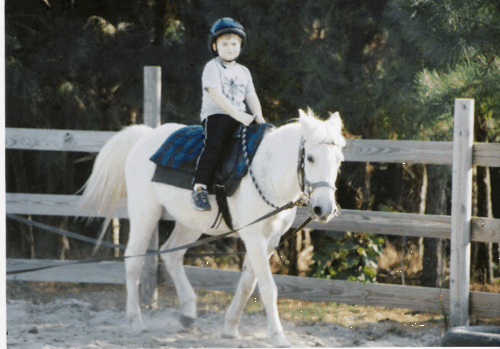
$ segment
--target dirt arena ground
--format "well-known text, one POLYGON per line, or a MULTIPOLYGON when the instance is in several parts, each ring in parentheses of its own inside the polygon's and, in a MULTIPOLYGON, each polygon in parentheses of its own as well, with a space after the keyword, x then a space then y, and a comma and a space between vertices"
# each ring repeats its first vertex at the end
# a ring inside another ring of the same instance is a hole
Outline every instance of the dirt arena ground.
MULTIPOLYGON (((125 320, 125 286, 99 286, 83 284, 60 284, 25 282, 7 282, 7 339, 9 348, 44 349, 72 348, 77 349, 103 348, 116 349, 145 348, 197 348, 208 347, 243 348, 252 347, 259 348, 272 347, 267 337, 267 322, 262 304, 258 298, 250 298, 240 326, 241 339, 220 339, 220 333, 224 320, 224 312, 231 299, 231 294, 220 292, 198 291, 199 315, 193 327, 186 330, 179 324, 175 292, 171 287, 161 286, 157 310, 144 310, 143 317, 149 330, 138 335, 131 335, 125 320)), ((403 309, 393 309, 347 305, 335 303, 320 303, 281 299, 279 303, 279 311, 286 334, 293 347, 426 347, 439 346, 441 338, 445 331, 443 316, 439 314, 421 313, 403 309)))

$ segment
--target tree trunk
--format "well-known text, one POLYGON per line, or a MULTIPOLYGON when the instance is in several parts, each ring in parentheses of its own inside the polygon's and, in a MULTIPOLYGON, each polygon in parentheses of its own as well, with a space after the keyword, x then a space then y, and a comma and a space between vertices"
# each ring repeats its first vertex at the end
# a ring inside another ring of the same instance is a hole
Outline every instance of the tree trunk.
POLYGON ((410 192, 408 196, 408 206, 409 212, 421 214, 425 213, 427 193, 428 183, 427 173, 427 169, 425 165, 419 164, 415 164, 411 165, 407 165, 406 169, 408 173, 411 177, 411 187, 410 192))
MULTIPOLYGON (((38 230, 41 234, 37 246, 40 252, 39 253, 40 257, 44 259, 56 259, 61 257, 61 248, 64 244, 58 235, 49 233, 42 230, 38 230)), ((52 164, 48 166, 46 177, 47 182, 46 185, 46 194, 53 194, 57 192, 57 185, 62 179, 56 174, 60 174, 60 168, 56 165, 52 164)), ((45 216, 40 219, 44 222, 43 223, 53 226, 61 227, 60 225, 61 221, 59 216, 45 216)))
POLYGON ((165 23, 165 18, 167 7, 167 0, 163 0, 161 1, 156 1, 155 3, 154 26, 155 32, 154 36, 153 45, 157 46, 162 44, 165 31, 166 28, 165 23))
MULTIPOLYGON (((403 203, 407 201, 407 206, 408 212, 420 214, 425 214, 426 208, 427 191, 428 185, 427 167, 422 164, 403 164, 403 169, 410 178, 411 183, 409 195, 403 198, 404 192, 401 193, 400 206, 404 207, 403 203)), ((419 255, 419 260, 423 260, 424 248, 423 237, 418 239, 419 255)))
MULTIPOLYGON (((473 170, 473 197, 472 214, 473 216, 493 218, 493 214, 491 196, 491 184, 489 172, 489 168, 485 167, 475 167, 473 170)), ((472 242, 472 251, 471 276, 474 281, 482 283, 490 283, 494 280, 493 269, 493 248, 492 243, 472 242)))
MULTIPOLYGON (((423 267, 421 279, 422 286, 431 287, 444 287, 444 275, 445 257, 444 253, 445 242, 443 239, 431 238, 425 238, 423 242, 424 249, 423 254, 423 267)), ((447 212, 447 194, 446 196, 447 183, 446 172, 441 168, 435 165, 428 165, 427 170, 429 178, 426 205, 426 214, 445 215, 447 212)))
MULTIPOLYGON (((478 166, 473 168, 473 193, 472 214, 473 216, 493 218, 493 213, 491 195, 491 187, 490 172, 488 167, 482 167, 478 166)), ((471 271, 471 279, 483 283, 491 283, 493 280, 493 250, 492 243, 472 242, 471 271)), ((480 112, 476 112, 474 124, 474 136, 476 142, 488 142, 488 128, 486 124, 486 119, 480 112)))
MULTIPOLYGON (((24 159, 23 152, 19 150, 8 152, 13 155, 9 157, 10 161, 9 162, 11 165, 13 170, 16 183, 16 191, 19 193, 29 193, 29 189, 28 185, 26 168, 24 163, 24 159)), ((27 255, 31 259, 35 259, 35 242, 32 225, 19 224, 21 239, 21 250, 23 255, 27 255)), ((31 220, 31 214, 27 218, 31 220)))
POLYGON ((297 256, 295 262, 297 274, 295 275, 304 277, 308 275, 309 267, 312 263, 312 259, 314 252, 314 248, 312 244, 310 235, 311 229, 304 229, 297 233, 296 242, 296 248, 297 256))
POLYGON ((374 167, 370 163, 366 163, 365 168, 364 184, 361 189, 359 210, 372 210, 374 201, 374 196, 371 190, 371 181, 374 169, 374 167))
MULTIPOLYGON (((119 218, 116 218, 116 217, 112 219, 112 226, 113 232, 112 234, 113 242, 116 246, 117 245, 121 242, 119 241, 120 231, 120 227, 121 227, 119 218)), ((120 249, 118 248, 114 248, 114 257, 120 257, 120 249)))
MULTIPOLYGON (((68 238, 65 236, 60 236, 59 244, 58 257, 61 261, 66 259, 66 254, 70 247, 68 238)), ((67 230, 68 228, 68 217, 64 217, 59 225, 59 229, 67 230)))
MULTIPOLYGON (((65 165, 63 169, 64 173, 63 181, 64 193, 67 194, 71 194, 73 189, 74 175, 74 154, 70 152, 64 152, 63 154, 65 161, 65 165)), ((61 236, 59 246, 58 256, 60 260, 66 260, 66 254, 70 247, 68 238, 64 236, 61 236)), ((66 230, 68 229, 68 217, 64 217, 60 224, 58 228, 66 230)))
POLYGON ((278 251, 280 258, 281 263, 284 264, 283 272, 287 275, 297 275, 298 272, 297 267, 297 263, 296 263, 298 255, 297 250, 297 235, 302 234, 299 231, 296 236, 290 236, 290 229, 284 237, 283 236, 284 242, 282 248, 282 254, 278 251))

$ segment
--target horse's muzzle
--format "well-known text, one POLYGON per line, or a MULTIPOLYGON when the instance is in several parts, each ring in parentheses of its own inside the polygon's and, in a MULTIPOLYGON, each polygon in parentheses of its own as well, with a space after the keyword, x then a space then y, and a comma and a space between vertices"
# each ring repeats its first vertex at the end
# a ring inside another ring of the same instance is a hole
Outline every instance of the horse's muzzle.
POLYGON ((311 208, 311 213, 314 219, 315 220, 319 222, 323 222, 325 223, 332 219, 337 213, 338 209, 336 205, 331 205, 331 209, 326 209, 322 206, 321 205, 317 205, 312 207, 311 208))

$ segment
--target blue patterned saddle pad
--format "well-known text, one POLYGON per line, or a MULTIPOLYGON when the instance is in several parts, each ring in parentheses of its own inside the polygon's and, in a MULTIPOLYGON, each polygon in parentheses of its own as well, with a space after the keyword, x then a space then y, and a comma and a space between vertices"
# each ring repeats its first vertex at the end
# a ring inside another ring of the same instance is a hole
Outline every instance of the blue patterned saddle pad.
MULTIPOLYGON (((184 127, 178 130, 168 137, 164 143, 150 159, 152 161, 158 165, 152 180, 158 182, 172 185, 187 189, 192 189, 196 165, 197 160, 203 148, 204 138, 203 128, 197 125, 184 127)), ((239 128, 232 137, 224 153, 224 161, 221 168, 216 169, 214 182, 209 189, 209 192, 214 193, 213 185, 217 184, 220 185, 225 184, 227 195, 231 196, 237 188, 241 180, 246 174, 248 170, 243 152, 241 138, 241 128, 239 128)), ((271 124, 252 124, 247 129, 246 135, 248 154, 250 162, 251 162, 267 130, 275 127, 271 124)))

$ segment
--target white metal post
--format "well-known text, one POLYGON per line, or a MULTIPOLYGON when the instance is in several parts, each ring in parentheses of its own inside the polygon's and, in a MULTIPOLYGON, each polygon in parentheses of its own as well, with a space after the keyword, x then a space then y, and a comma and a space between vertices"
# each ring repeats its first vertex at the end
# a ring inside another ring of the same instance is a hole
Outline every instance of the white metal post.
MULTIPOLYGON (((161 67, 145 66, 144 69, 144 124, 153 128, 158 127, 161 123, 161 67)), ((146 258, 143 270, 141 276, 141 302, 153 308, 157 308, 158 296, 157 284, 158 282, 158 256, 151 256, 146 258)), ((158 232, 158 226, 151 237, 150 243, 148 249, 157 250, 159 243, 158 232)))
POLYGON ((474 121, 474 100, 468 99, 455 99, 454 122, 453 151, 452 194, 451 231, 450 289, 450 326, 465 326, 469 324, 469 305, 470 239, 472 200, 472 168, 474 121))

